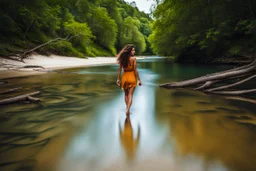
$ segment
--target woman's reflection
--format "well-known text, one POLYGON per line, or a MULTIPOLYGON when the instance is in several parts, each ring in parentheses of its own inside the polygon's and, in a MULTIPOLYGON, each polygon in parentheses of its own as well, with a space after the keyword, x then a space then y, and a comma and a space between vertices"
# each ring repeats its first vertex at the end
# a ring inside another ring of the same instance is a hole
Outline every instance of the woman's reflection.
POLYGON ((132 160, 133 160, 136 154, 137 149, 138 147, 140 136, 140 128, 138 125, 138 133, 136 138, 134 138, 133 134, 133 130, 131 122, 130 117, 128 114, 125 120, 124 126, 124 130, 122 131, 120 123, 119 126, 120 140, 123 147, 126 153, 127 159, 131 161, 132 160))

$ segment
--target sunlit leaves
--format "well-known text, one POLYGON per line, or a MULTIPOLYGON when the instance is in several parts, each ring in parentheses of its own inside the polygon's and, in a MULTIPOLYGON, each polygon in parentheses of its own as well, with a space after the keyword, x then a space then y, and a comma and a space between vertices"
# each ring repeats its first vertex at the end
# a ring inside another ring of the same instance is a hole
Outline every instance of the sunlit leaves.
POLYGON ((121 45, 123 46, 130 43, 134 44, 136 47, 136 51, 138 51, 138 53, 145 51, 146 47, 146 43, 143 34, 139 31, 140 25, 140 21, 131 17, 127 17, 124 21, 121 29, 120 40, 121 45))
MULTIPOLYGON (((96 56, 97 55, 105 54, 115 55, 116 51, 121 49, 127 42, 136 44, 138 54, 146 49, 145 41, 151 32, 149 25, 151 20, 148 14, 139 11, 128 3, 122 0, 121 1, 111 0, 22 0, 24 1, 16 0, 9 1, 7 0, 1 0, 0 5, 0 28, 1 36, 8 40, 8 36, 12 36, 18 39, 15 41, 10 41, 10 45, 13 42, 24 42, 28 45, 33 42, 33 46, 44 43, 49 40, 58 37, 64 38, 68 36, 69 43, 62 43, 58 46, 49 46, 49 49, 60 54, 66 53, 70 55, 70 53, 75 55, 82 56, 81 54, 96 56), (61 49, 66 49, 61 52, 57 51, 61 49)), ((150 52, 149 47, 146 51, 150 52)))
POLYGON ((100 8, 95 8, 93 12, 91 26, 93 34, 97 37, 96 40, 99 44, 100 45, 109 49, 110 49, 113 47, 114 47, 117 35, 117 26, 114 20, 110 18, 106 9, 104 8, 98 7, 100 8))
POLYGON ((89 40, 94 37, 93 36, 90 29, 87 25, 86 23, 80 23, 73 20, 74 21, 65 22, 64 24, 64 28, 66 32, 67 35, 72 35, 70 36, 74 35, 72 36, 77 37, 84 39, 89 40))

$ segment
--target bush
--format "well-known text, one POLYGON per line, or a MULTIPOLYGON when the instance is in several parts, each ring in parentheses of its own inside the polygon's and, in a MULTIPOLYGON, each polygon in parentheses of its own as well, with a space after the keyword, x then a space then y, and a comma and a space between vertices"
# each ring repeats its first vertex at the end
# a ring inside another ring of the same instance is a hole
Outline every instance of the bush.
POLYGON ((53 43, 48 45, 47 46, 46 50, 48 50, 54 53, 61 55, 67 56, 71 56, 84 57, 84 54, 80 52, 72 46, 72 43, 65 41, 61 41, 57 43, 53 43))

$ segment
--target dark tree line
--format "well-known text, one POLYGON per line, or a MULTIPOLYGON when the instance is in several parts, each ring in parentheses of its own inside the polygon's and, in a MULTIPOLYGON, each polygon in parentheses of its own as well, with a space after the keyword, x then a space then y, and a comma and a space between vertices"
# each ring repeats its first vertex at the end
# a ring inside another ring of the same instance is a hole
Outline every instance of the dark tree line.
POLYGON ((255 17, 256 13, 256 0, 173 0, 159 0, 154 15, 155 20, 152 29, 152 33, 149 38, 153 51, 160 55, 174 57, 177 61, 182 62, 207 63, 215 61, 225 62, 231 62, 252 61, 252 57, 255 50, 256 34, 256 21, 255 17))
POLYGON ((238 64, 247 63, 247 65, 242 66, 229 70, 211 74, 192 79, 179 82, 173 82, 160 85, 160 87, 169 88, 191 88, 202 91, 206 93, 218 94, 228 96, 232 95, 232 98, 237 95, 236 99, 251 102, 256 104, 255 97, 256 90, 254 86, 250 87, 243 86, 248 82, 255 82, 256 74, 256 21, 255 17, 256 13, 256 1, 252 0, 159 0, 154 12, 154 16, 155 20, 152 27, 152 33, 149 37, 149 40, 155 53, 165 56, 172 56, 177 62, 196 63, 210 63, 214 62, 227 63, 234 63, 238 64), (250 94, 249 96, 254 98, 240 98, 245 94, 250 94))

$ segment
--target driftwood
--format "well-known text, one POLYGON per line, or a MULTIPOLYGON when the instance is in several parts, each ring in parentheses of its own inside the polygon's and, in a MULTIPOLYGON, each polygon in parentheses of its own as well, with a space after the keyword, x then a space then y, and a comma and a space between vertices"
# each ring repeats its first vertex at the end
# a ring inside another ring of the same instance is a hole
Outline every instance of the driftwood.
POLYGON ((23 60, 31 53, 38 49, 43 47, 51 43, 55 43, 59 41, 68 41, 75 37, 76 37, 80 36, 77 34, 72 36, 68 35, 67 37, 63 38, 59 37, 51 40, 45 43, 39 45, 29 50, 23 51, 24 52, 19 52, 15 54, 11 54, 3 56, 2 57, 13 60, 21 62, 25 62, 23 60))
POLYGON ((22 67, 25 68, 39 68, 46 69, 42 66, 36 65, 26 65, 22 67))
POLYGON ((22 87, 17 87, 19 88, 15 88, 11 89, 1 92, 0 93, 1 94, 5 94, 17 91, 18 90, 22 89, 22 87))
POLYGON ((41 100, 39 98, 35 98, 30 96, 27 96, 27 100, 34 102, 39 102, 41 100))
POLYGON ((3 84, 9 83, 6 81, 0 81, 0 85, 3 84))
POLYGON ((34 95, 40 94, 40 91, 38 91, 31 93, 17 96, 15 97, 9 98, 2 100, 0 100, 0 105, 8 104, 16 102, 25 100, 34 101, 41 101, 37 98, 30 97, 34 95))
POLYGON ((30 53, 36 50, 49 44, 54 42, 66 40, 70 40, 71 39, 68 35, 66 38, 56 38, 49 41, 38 46, 36 46, 36 47, 26 51, 21 54, 19 54, 21 60, 22 62, 24 58, 30 53))
POLYGON ((251 103, 256 104, 256 100, 251 99, 243 97, 231 96, 227 97, 224 98, 228 99, 235 100, 247 102, 251 103))
POLYGON ((207 75, 193 79, 179 82, 169 83, 160 85, 160 87, 169 88, 176 88, 193 86, 198 84, 203 83, 205 84, 205 82, 210 81, 223 80, 228 79, 239 76, 242 76, 249 73, 255 73, 256 69, 256 59, 255 61, 246 67, 242 67, 235 69, 230 70, 222 72, 218 72, 213 74, 207 75))
MULTIPOLYGON (((39 70, 37 69, 42 69, 46 70, 45 69, 43 66, 37 65, 28 65, 20 66, 11 64, 7 64, 2 62, 0 62, 0 66, 4 66, 3 67, 9 70, 16 71, 20 71, 20 69, 32 69, 36 71, 41 71, 39 70)), ((0 84, 4 83, 5 82, 0 82, 0 84)), ((0 91, 0 94, 4 93, 3 92, 1 93, 0 91)), ((8 93, 7 91, 6 93, 8 93)))
MULTIPOLYGON (((240 90, 232 89, 234 90, 225 90, 224 92, 224 89, 232 88, 238 85, 240 85, 246 82, 251 81, 256 78, 256 58, 254 58, 255 60, 249 64, 243 66, 228 70, 215 73, 188 80, 184 80, 184 81, 161 84, 160 87, 167 88, 167 89, 176 88, 192 88, 195 90, 200 90, 206 93, 218 94, 223 95, 241 95, 243 94, 256 92, 256 89, 240 90), (222 84, 227 84, 225 85, 222 84)), ((237 99, 250 102, 255 102, 255 100, 246 99, 242 98, 235 98, 237 99)))

